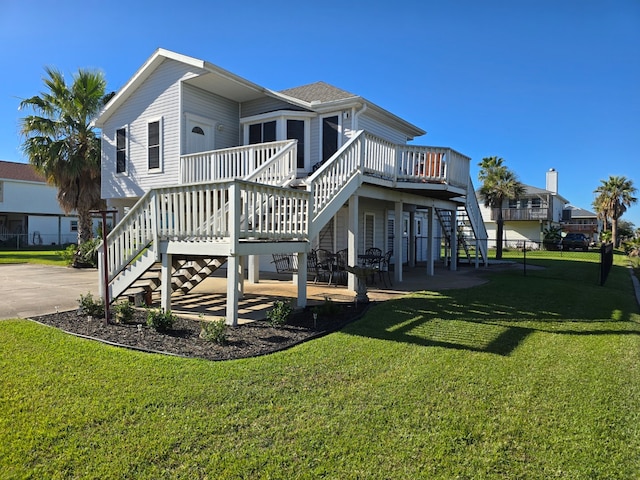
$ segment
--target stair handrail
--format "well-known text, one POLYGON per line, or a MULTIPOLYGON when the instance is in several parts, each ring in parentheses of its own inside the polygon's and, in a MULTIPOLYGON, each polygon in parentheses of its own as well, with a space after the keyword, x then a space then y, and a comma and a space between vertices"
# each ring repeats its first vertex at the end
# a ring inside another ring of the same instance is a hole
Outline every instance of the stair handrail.
POLYGON ((244 177, 243 180, 272 185, 278 185, 283 186, 295 180, 297 172, 297 140, 293 139, 287 141, 283 148, 278 151, 255 170, 244 177))
POLYGON ((487 260, 488 248, 488 235, 481 212, 471 177, 469 175, 465 199, 465 208, 472 228, 474 232, 476 243, 476 247, 479 251, 485 261, 487 260))
POLYGON ((338 191, 356 175, 360 172, 362 167, 364 150, 363 143, 365 136, 363 130, 360 130, 341 147, 335 154, 322 164, 320 168, 313 173, 306 181, 307 189, 311 194, 312 205, 311 210, 314 218, 327 206, 338 191))
POLYGON ((120 222, 118 222, 107 236, 108 278, 110 282, 145 249, 149 247, 157 239, 156 206, 156 194, 154 190, 149 190, 140 199, 125 215, 120 222))

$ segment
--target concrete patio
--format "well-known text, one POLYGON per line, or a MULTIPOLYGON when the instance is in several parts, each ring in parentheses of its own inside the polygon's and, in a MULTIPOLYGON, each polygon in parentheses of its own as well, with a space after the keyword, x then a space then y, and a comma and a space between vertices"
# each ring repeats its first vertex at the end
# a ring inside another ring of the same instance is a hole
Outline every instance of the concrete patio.
MULTIPOLYGON (((377 277, 376 284, 368 286, 368 296, 371 302, 378 302, 400 297, 412 292, 427 290, 437 291, 473 287, 487 282, 486 274, 493 267, 484 267, 477 269, 464 264, 455 272, 442 267, 436 268, 435 276, 427 277, 425 267, 404 268, 402 283, 385 288, 377 277)), ((239 303, 238 323, 266 318, 266 312, 272 308, 275 301, 280 300, 295 302, 297 293, 291 277, 284 274, 275 274, 261 273, 260 282, 255 284, 244 281, 244 297, 239 303)), ((226 311, 226 283, 225 272, 223 271, 209 277, 186 295, 172 297, 172 311, 178 315, 198 317, 202 316, 207 319, 224 318, 226 311)), ((353 302, 355 294, 343 285, 307 282, 308 305, 320 305, 327 299, 336 302, 353 302)))

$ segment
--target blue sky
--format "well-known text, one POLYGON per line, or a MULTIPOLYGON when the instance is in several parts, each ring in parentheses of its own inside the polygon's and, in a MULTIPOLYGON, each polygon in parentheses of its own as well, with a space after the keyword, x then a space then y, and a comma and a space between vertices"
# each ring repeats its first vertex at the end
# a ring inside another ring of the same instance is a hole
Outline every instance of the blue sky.
MULTIPOLYGON (((559 192, 573 204, 592 210, 593 190, 610 175, 625 175, 640 189, 640 0, 494 0, 338 1, 308 2, 277 0, 158 2, 142 1, 94 3, 84 1, 0 0, 0 68, 4 73, 0 86, 0 159, 27 162, 20 150, 18 102, 42 91, 43 67, 49 65, 63 71, 68 78, 81 67, 103 70, 110 90, 118 90, 158 47, 207 60, 267 88, 278 90, 322 80, 364 97, 429 132, 414 142, 421 145, 448 146, 472 157, 472 177, 477 185, 477 164, 484 156, 501 156, 524 184, 545 188, 545 172, 552 167, 559 171, 559 192)), ((640 227, 640 205, 636 205, 622 217, 640 227)))

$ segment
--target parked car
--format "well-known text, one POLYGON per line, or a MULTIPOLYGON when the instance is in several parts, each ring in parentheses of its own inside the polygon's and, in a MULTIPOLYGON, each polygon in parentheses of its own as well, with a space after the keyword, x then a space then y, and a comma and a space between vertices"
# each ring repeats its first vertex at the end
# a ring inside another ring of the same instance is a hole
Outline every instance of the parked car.
POLYGON ((588 238, 585 234, 579 233, 569 233, 561 239, 562 250, 569 250, 573 249, 575 250, 579 249, 587 252, 590 242, 588 238))

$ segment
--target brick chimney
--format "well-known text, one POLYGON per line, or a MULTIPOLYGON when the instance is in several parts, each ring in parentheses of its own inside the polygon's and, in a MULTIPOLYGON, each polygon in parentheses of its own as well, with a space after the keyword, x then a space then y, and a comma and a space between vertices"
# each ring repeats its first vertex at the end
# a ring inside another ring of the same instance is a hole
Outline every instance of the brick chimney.
POLYGON ((546 190, 550 191, 556 194, 558 193, 558 172, 554 168, 550 168, 546 175, 546 190))

